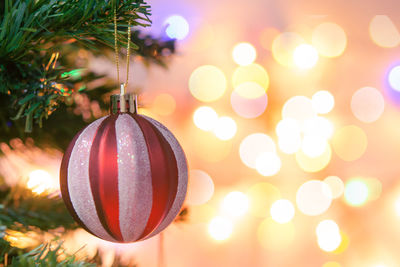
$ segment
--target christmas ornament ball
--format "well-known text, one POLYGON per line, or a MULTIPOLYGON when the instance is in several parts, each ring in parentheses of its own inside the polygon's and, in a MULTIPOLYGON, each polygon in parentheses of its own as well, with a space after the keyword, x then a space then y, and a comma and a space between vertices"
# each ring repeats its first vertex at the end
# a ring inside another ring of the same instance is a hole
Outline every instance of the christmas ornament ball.
POLYGON ((188 174, 187 162, 183 150, 174 136, 167 128, 157 121, 148 117, 134 113, 117 111, 113 114, 99 119, 90 124, 75 136, 66 151, 62 160, 60 175, 60 184, 62 196, 67 208, 76 221, 87 231, 100 238, 114 242, 132 242, 147 239, 159 233, 171 223, 180 211, 187 192, 188 174))

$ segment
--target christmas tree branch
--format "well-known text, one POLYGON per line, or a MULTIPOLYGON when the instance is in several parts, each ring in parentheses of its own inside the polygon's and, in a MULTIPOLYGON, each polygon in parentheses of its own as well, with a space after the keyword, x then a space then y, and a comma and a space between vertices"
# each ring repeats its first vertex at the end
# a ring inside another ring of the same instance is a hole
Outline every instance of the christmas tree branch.
MULTIPOLYGON (((0 127, 6 132, 14 133, 18 131, 18 137, 23 137, 23 132, 31 132, 35 121, 40 127, 58 107, 75 93, 85 88, 87 83, 98 77, 89 72, 80 72, 76 65, 77 54, 82 51, 90 53, 107 55, 107 49, 110 53, 114 43, 114 7, 117 13, 118 23, 118 38, 120 46, 125 46, 127 42, 126 32, 129 20, 133 26, 144 27, 150 25, 149 6, 142 0, 111 0, 105 1, 83 0, 55 0, 49 1, 21 0, 13 1, 7 0, 0 2, 0 96, 8 105, 2 105, 0 127), (21 124, 24 128, 21 134, 21 124), (26 123, 19 123, 23 119, 26 123)), ((131 45, 136 50, 136 54, 147 61, 165 66, 165 60, 174 50, 174 41, 164 41, 148 36, 142 36, 138 30, 132 34, 131 45)))

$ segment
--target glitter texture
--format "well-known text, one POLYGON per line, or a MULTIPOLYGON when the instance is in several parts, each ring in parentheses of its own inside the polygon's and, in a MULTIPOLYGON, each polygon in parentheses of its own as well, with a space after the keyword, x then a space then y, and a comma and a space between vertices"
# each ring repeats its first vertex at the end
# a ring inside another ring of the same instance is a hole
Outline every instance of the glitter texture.
POLYGON ((144 230, 151 212, 152 206, 152 179, 150 169, 150 163, 145 140, 139 126, 131 116, 127 114, 121 114, 116 121, 116 131, 118 154, 118 179, 119 201, 119 216, 121 233, 125 242, 138 239, 144 230))
POLYGON ((107 117, 103 117, 92 123, 84 129, 80 136, 79 136, 71 153, 68 169, 68 188, 72 204, 77 214, 83 223, 96 235, 106 240, 115 241, 106 231, 101 224, 97 214, 94 202, 89 179, 89 158, 93 139, 99 125, 107 117))
POLYGON ((178 187, 176 197, 170 210, 164 219, 160 224, 147 238, 151 237, 159 233, 167 227, 175 218, 178 214, 182 206, 186 196, 188 180, 188 171, 186 158, 183 150, 174 136, 166 127, 157 121, 153 119, 146 116, 142 116, 156 127, 167 141, 170 145, 174 153, 177 162, 178 172, 178 187))

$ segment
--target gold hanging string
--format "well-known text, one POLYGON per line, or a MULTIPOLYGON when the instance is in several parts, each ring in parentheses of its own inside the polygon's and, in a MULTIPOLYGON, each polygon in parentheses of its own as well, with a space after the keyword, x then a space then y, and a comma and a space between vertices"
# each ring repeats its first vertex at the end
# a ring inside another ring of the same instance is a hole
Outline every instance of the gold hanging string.
POLYGON ((115 46, 115 59, 117 70, 117 78, 118 84, 120 83, 119 80, 119 56, 118 47, 117 30, 117 24, 116 7, 114 10, 114 28, 115 46))
MULTIPOLYGON (((117 27, 117 20, 116 9, 114 9, 114 25, 115 45, 115 59, 117 70, 117 79, 118 83, 120 83, 119 74, 119 53, 118 46, 117 27)), ((130 56, 131 28, 131 22, 129 19, 128 25, 128 29, 127 48, 127 56, 126 75, 126 80, 124 84, 124 88, 127 88, 129 77, 129 70, 130 56)))

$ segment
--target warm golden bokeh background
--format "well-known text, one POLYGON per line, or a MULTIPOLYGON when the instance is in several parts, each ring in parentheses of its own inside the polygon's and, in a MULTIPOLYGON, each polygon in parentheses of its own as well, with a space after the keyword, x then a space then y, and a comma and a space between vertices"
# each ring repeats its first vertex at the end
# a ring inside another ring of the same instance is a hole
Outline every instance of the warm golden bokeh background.
MULTIPOLYGON (((152 0, 152 34, 178 39, 178 50, 167 70, 159 68, 145 68, 140 61, 132 64, 131 87, 142 89, 141 112, 158 119, 175 133, 186 153, 190 169, 190 185, 186 204, 189 209, 188 221, 170 226, 163 234, 163 266, 216 266, 254 266, 389 267, 400 266, 400 190, 399 173, 400 137, 400 64, 400 19, 393 6, 388 16, 374 15, 374 11, 388 3, 354 5, 348 1, 295 3, 288 1, 170 1, 152 0), (327 12, 331 15, 308 15, 327 12)), ((0 161, 2 173, 12 184, 14 177, 29 176, 27 186, 39 193, 56 188, 57 172, 61 156, 57 151, 30 151, 25 155, 19 155, 3 144, 1 148, 5 155, 0 161), (18 166, 24 173, 7 166, 18 166), (37 158, 34 163, 24 157, 37 158)), ((102 241, 78 229, 67 238, 66 244, 72 252, 88 243, 80 253, 92 254, 98 246, 104 253, 104 259, 111 261, 115 254, 122 254, 128 261, 131 257, 141 266, 156 266, 160 263, 159 237, 135 244, 118 245, 102 241)), ((115 66, 103 58, 92 58, 93 70, 115 76, 115 66)))

